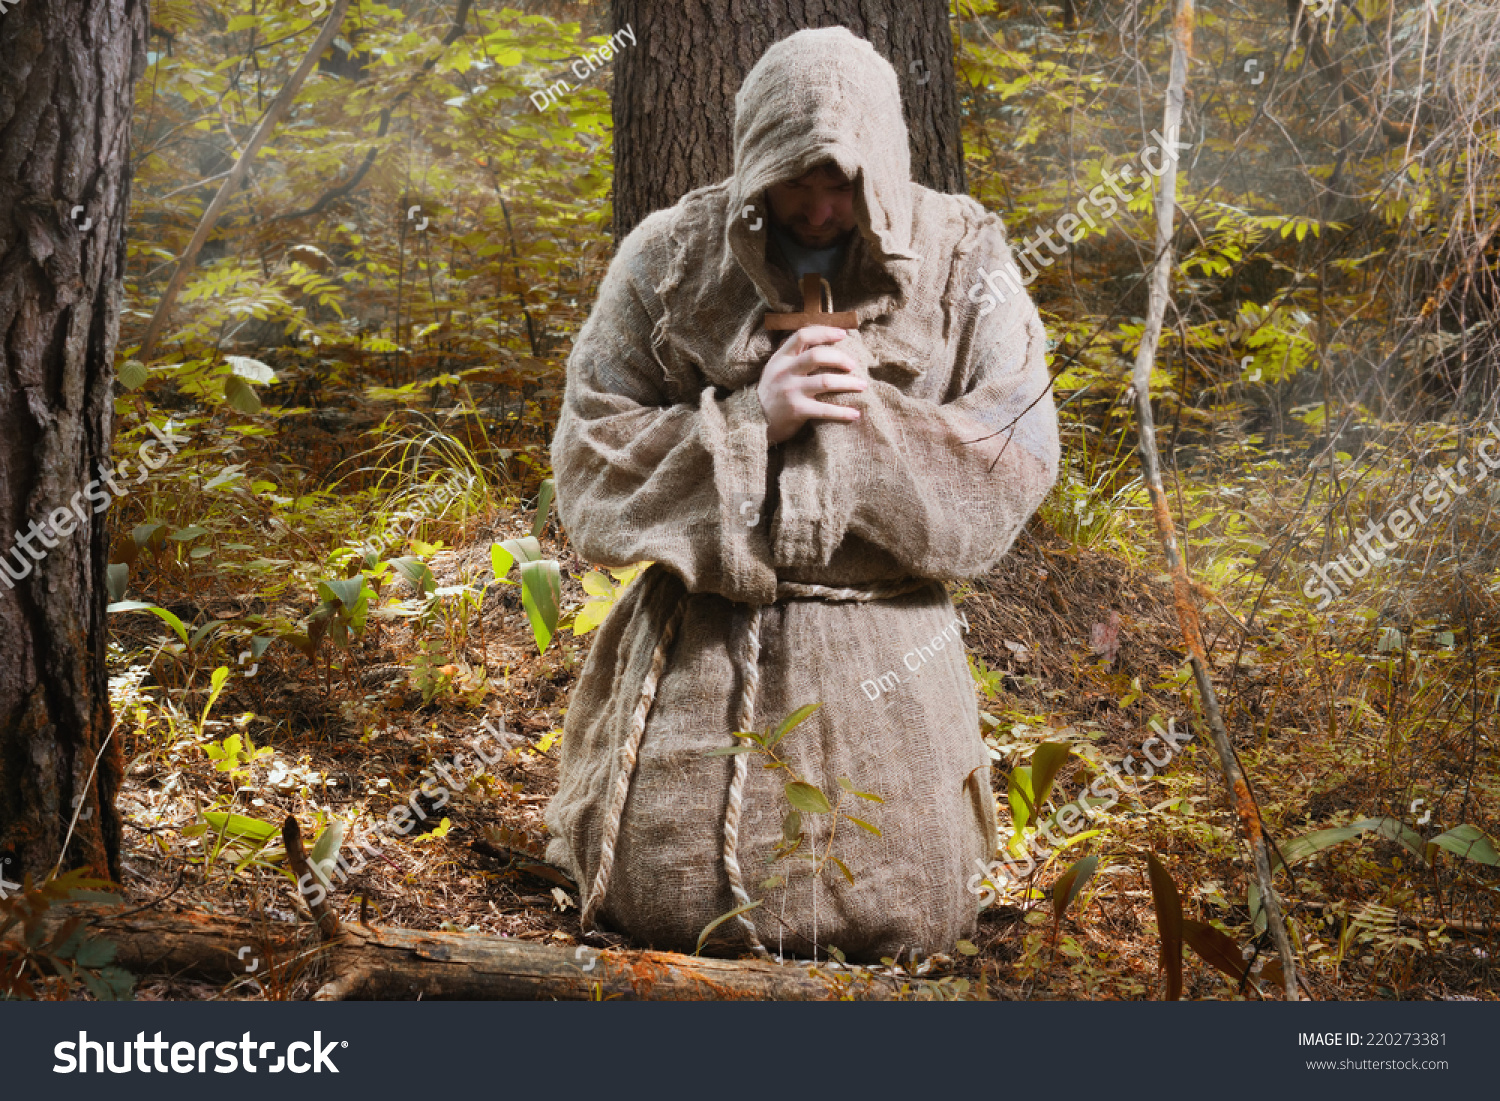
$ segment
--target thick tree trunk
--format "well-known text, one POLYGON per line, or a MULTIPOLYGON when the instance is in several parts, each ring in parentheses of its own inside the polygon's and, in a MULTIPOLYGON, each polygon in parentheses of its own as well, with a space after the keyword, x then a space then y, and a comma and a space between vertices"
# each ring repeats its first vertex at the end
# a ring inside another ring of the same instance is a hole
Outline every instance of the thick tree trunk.
POLYGON ((92 512, 93 502, 64 513, 110 458, 113 364, 121 303, 129 190, 129 143, 134 84, 144 71, 147 16, 144 0, 51 0, 10 6, 0 18, 0 550, 8 569, 0 578, 0 859, 0 876, 18 882, 26 871, 42 878, 57 862, 76 804, 81 814, 66 858, 117 878, 121 827, 113 802, 120 779, 119 749, 106 743, 110 727, 105 660, 106 514, 92 512))
POLYGON ((674 953, 555 947, 502 937, 370 927, 344 922, 341 934, 320 947, 314 926, 259 925, 247 920, 197 913, 138 913, 116 917, 96 908, 61 907, 48 923, 72 914, 88 914, 88 929, 118 946, 117 964, 135 975, 191 976, 215 982, 253 978, 269 991, 287 993, 310 978, 322 985, 315 997, 322 1000, 482 999, 539 1000, 641 999, 660 1000, 823 1000, 841 998, 878 999, 891 997, 895 984, 864 972, 835 975, 806 966, 692 957, 674 953))
POLYGON ((841 25, 867 39, 894 67, 900 77, 911 148, 913 178, 930 189, 964 194, 966 187, 947 0, 785 0, 772 6, 728 0, 614 0, 614 31, 630 27, 638 44, 624 47, 617 58, 612 100, 614 135, 614 232, 617 243, 650 212, 673 205, 686 192, 733 175, 734 97, 745 75, 771 44, 801 29, 841 25))

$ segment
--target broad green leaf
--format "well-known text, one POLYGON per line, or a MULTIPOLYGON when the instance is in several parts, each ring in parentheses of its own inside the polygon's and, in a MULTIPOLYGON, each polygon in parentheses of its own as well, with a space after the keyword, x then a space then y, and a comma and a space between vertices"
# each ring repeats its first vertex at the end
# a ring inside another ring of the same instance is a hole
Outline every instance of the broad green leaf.
POLYGON ((1012 813, 1013 824, 1016 835, 1020 835, 1031 821, 1034 806, 1031 784, 1031 768, 1027 766, 1018 766, 1011 771, 1007 786, 1007 795, 1012 813))
POLYGON ((365 587, 365 578, 361 575, 355 577, 320 581, 317 586, 317 592, 320 598, 326 602, 340 604, 347 610, 352 611, 359 603, 365 587))
POLYGON ((556 561, 523 561, 520 567, 523 606, 530 622, 539 653, 544 652, 556 630, 561 602, 560 567, 556 561))
POLYGON ((420 593, 433 593, 437 586, 436 579, 427 563, 416 557, 404 556, 388 560, 389 564, 420 593))
POLYGON ((275 825, 256 819, 232 813, 205 811, 202 817, 216 833, 221 833, 227 838, 245 838, 258 841, 270 840, 278 835, 279 831, 275 825))
POLYGON ((66 920, 53 935, 47 951, 60 959, 70 959, 82 944, 88 932, 80 918, 74 917, 66 920))
POLYGON ((540 483, 536 513, 532 529, 532 535, 533 539, 539 539, 545 529, 555 491, 555 484, 553 478, 547 478, 540 483))
POLYGON ((504 580, 508 574, 516 559, 514 555, 501 543, 493 543, 490 549, 493 575, 498 580, 504 580))
POLYGON ((1279 847, 1287 862, 1296 863, 1324 849, 1351 839, 1364 832, 1375 832, 1382 837, 1399 843, 1419 859, 1424 859, 1424 842, 1420 835, 1404 823, 1390 817, 1360 819, 1345 826, 1321 830, 1281 843, 1279 847))
POLYGON ((1491 866, 1500 865, 1500 855, 1497 851, 1494 842, 1484 833, 1472 825, 1461 824, 1432 839, 1430 844, 1444 849, 1466 859, 1491 866))
POLYGON ((164 545, 167 528, 165 524, 149 522, 135 525, 132 530, 132 539, 137 548, 144 548, 148 547, 153 550, 160 550, 164 545))
POLYGON ((315 876, 327 891, 332 889, 331 879, 326 869, 335 866, 345 835, 345 827, 343 822, 334 819, 320 834, 309 855, 310 866, 315 876))
POLYGON ((132 359, 122 364, 117 373, 117 379, 125 390, 134 390, 143 385, 149 378, 149 370, 141 361, 132 359))
POLYGON ((572 617, 571 628, 575 637, 584 635, 597 628, 607 617, 613 606, 613 602, 599 600, 587 601, 572 617))
POLYGON ((773 747, 793 729, 821 707, 822 703, 813 703, 799 707, 784 719, 777 727, 773 735, 767 744, 767 748, 773 747))
POLYGON ((1053 886, 1054 916, 1060 919, 1084 886, 1094 873, 1098 864, 1098 856, 1090 855, 1079 860, 1069 867, 1058 879, 1053 886))
POLYGON ((80 967, 94 969, 102 968, 114 960, 117 950, 113 943, 105 939, 97 937, 84 942, 78 947, 74 960, 80 967))
POLYGON ((237 375, 229 375, 224 378, 224 397, 226 404, 237 411, 248 415, 259 413, 262 407, 259 397, 248 383, 237 375))
POLYGON ((584 591, 589 595, 604 598, 612 597, 615 592, 615 586, 606 575, 597 571, 589 571, 584 576, 581 583, 584 591))
POLYGON ((1352 825, 1315 831, 1298 838, 1294 838, 1280 843, 1279 848, 1287 863, 1296 863, 1328 847, 1356 837, 1361 831, 1359 827, 1352 825))
POLYGON ((863 829, 877 836, 883 836, 880 830, 873 825, 863 820, 848 814, 844 814, 843 817, 863 829))
POLYGON ((788 812, 783 821, 783 839, 789 843, 794 843, 800 838, 802 830, 801 823, 801 813, 794 808, 788 812))
POLYGON ((529 536, 502 541, 500 545, 511 555, 513 560, 523 563, 541 561, 543 554, 537 538, 529 536))
POLYGON ((652 564, 649 560, 627 567, 620 568, 608 567, 609 571, 622 590, 627 587, 652 564))
POLYGON ((1399 820, 1391 817, 1361 819, 1353 825, 1372 831, 1385 839, 1398 842, 1420 860, 1424 859, 1424 840, 1418 832, 1399 820))
POLYGON ((799 781, 793 781, 786 784, 784 788, 785 796, 792 807, 802 812, 815 814, 828 813, 832 807, 823 793, 815 786, 799 781))
POLYGON ((189 645, 189 640, 185 625, 175 614, 164 608, 148 602, 134 601, 120 601, 107 605, 106 613, 137 611, 147 611, 159 617, 176 633, 185 646, 189 645))
POLYGON ((107 965, 96 973, 90 970, 82 970, 78 972, 78 977, 85 985, 97 1001, 119 1001, 130 1000, 134 977, 119 967, 107 965))
POLYGON ((1261 902, 1258 884, 1251 880, 1248 885, 1247 896, 1247 907, 1251 920, 1252 932, 1257 935, 1264 934, 1268 925, 1266 912, 1261 902))
POLYGON ((1080 844, 1092 837, 1100 835, 1103 831, 1096 829, 1084 831, 1069 837, 1056 847, 1055 853, 1060 853, 1070 847, 1080 844))
POLYGON ((1071 748, 1067 743, 1047 742, 1038 746, 1031 759, 1032 800, 1034 808, 1038 808, 1047 800, 1056 775, 1071 754, 1071 748))
POLYGON ((836 857, 830 855, 828 859, 837 866, 840 871, 845 877, 849 884, 853 885, 855 880, 851 872, 842 860, 836 857))
POLYGON ((215 619, 208 622, 199 627, 193 634, 189 643, 189 648, 195 650, 200 646, 203 640, 224 624, 224 620, 215 619))
POLYGON ((587 596, 582 606, 573 616, 570 626, 575 637, 585 634, 601 625, 618 602, 629 582, 639 571, 638 566, 612 572, 620 582, 612 582, 607 575, 597 571, 588 571, 582 579, 582 586, 587 596))

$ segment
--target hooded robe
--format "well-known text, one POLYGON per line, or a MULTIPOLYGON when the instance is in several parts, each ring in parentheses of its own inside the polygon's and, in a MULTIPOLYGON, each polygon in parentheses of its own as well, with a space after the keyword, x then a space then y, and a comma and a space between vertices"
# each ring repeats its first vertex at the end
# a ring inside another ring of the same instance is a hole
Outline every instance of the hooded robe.
POLYGON ((997 269, 1018 276, 1000 222, 973 200, 913 184, 896 72, 866 41, 841 28, 801 31, 770 47, 736 95, 735 175, 648 216, 621 244, 568 360, 565 400, 551 448, 560 518, 579 556, 604 567, 654 562, 626 591, 600 627, 566 714, 547 855, 581 884, 585 924, 603 922, 654 948, 692 951, 709 922, 753 900, 760 904, 718 927, 709 946, 804 956, 836 946, 854 961, 946 951, 975 928, 979 900, 964 884, 996 851, 995 809, 959 616, 941 583, 979 576, 997 563, 1056 479, 1059 449, 1041 319, 1026 293, 989 294, 997 269), (767 260, 766 188, 831 160, 853 181, 858 228, 830 285, 834 309, 855 311, 860 325, 835 346, 854 357, 868 390, 822 398, 861 409, 857 423, 809 421, 795 437, 770 449, 756 383, 784 334, 763 329, 766 311, 800 311, 801 291, 790 273, 767 260), (839 813, 801 814, 802 846, 789 858, 775 860, 789 806, 783 788, 794 774, 837 802, 843 782, 884 802, 842 794, 839 813), (767 768, 758 754, 708 756, 814 702, 822 705, 775 747, 792 772, 767 768), (828 860, 815 880, 808 856, 832 853, 847 871, 828 860))

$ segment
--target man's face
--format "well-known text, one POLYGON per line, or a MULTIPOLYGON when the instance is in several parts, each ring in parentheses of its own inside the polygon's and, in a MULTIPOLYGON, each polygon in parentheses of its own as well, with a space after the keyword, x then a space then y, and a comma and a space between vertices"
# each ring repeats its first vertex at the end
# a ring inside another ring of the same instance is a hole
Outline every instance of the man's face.
POLYGON ((798 179, 769 186, 767 193, 773 222, 788 232, 801 245, 808 248, 824 248, 834 245, 857 225, 853 202, 853 184, 836 165, 817 166, 798 179))

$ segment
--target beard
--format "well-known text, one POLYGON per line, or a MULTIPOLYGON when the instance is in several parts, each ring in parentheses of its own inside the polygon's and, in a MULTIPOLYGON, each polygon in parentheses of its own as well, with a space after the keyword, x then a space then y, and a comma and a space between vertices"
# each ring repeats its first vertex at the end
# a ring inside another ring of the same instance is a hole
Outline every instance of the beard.
POLYGON ((809 223, 793 221, 782 227, 803 248, 817 249, 827 248, 838 244, 847 238, 853 229, 840 229, 835 226, 812 227, 809 223))

